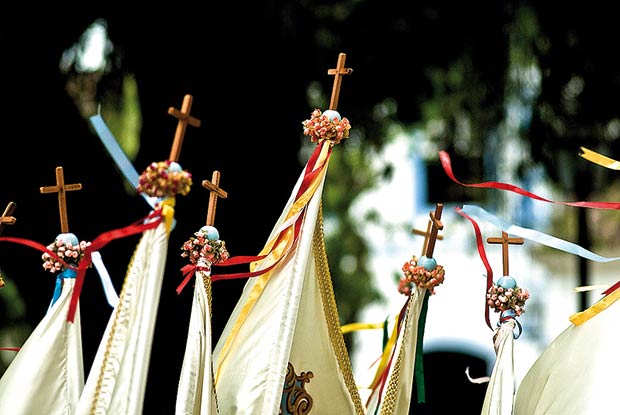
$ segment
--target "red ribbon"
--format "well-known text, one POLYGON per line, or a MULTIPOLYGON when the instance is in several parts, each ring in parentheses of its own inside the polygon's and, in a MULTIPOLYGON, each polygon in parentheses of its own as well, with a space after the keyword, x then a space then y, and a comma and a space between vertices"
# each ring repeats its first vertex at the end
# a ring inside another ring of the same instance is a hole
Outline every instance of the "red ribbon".
POLYGON ((485 319, 486 323, 491 330, 494 330, 490 322, 489 310, 490 308, 487 302, 486 294, 493 285, 493 272, 488 260, 485 252, 480 229, 476 221, 472 218, 466 214, 458 206, 455 209, 457 213, 469 220, 472 224, 475 232, 477 246, 480 257, 487 271, 487 279, 485 297, 485 319))
POLYGON ((68 312, 67 321, 73 322, 75 315, 79 298, 83 284, 85 272, 91 263, 92 259, 91 255, 93 251, 98 251, 112 241, 118 239, 137 234, 142 233, 148 230, 156 228, 163 221, 162 210, 163 209, 159 208, 153 211, 143 219, 125 227, 105 232, 94 239, 89 246, 86 247, 83 258, 78 266, 76 280, 68 312))
POLYGON ((143 219, 125 227, 106 232, 100 235, 87 246, 84 251, 84 256, 77 267, 66 263, 52 251, 42 244, 29 240, 11 237, 0 237, 0 242, 4 241, 16 243, 31 247, 40 251, 46 252, 60 262, 67 268, 73 269, 77 274, 74 289, 69 307, 67 321, 73 322, 86 270, 92 262, 92 252, 99 250, 113 240, 137 234, 156 227, 162 222, 162 210, 158 209, 153 211, 143 219))
MULTIPOLYGON (((305 173, 299 188, 296 194, 295 201, 297 201, 301 195, 305 193, 326 164, 330 158, 333 147, 324 140, 315 149, 309 158, 305 168, 305 173), (318 159, 323 145, 329 145, 328 152, 322 164, 316 165, 318 159)), ((216 275, 211 275, 211 280, 215 281, 223 279, 232 279, 253 277, 261 275, 266 273, 275 267, 286 255, 282 255, 270 267, 253 272, 247 272, 216 275)), ((266 258, 269 254, 254 256, 239 256, 231 257, 225 261, 215 264, 211 266, 222 266, 235 265, 253 262, 266 258)), ((297 244, 301 228, 305 214, 300 214, 297 218, 294 224, 294 234, 291 248, 297 244)), ((286 228, 279 233, 276 241, 271 247, 277 247, 279 243, 284 237, 286 228)), ((185 279, 189 279, 186 275, 185 279)), ((187 266, 181 269, 186 269, 187 266)), ((177 291, 179 294, 179 287, 177 291)), ((303 210, 308 206, 306 205, 303 210)))
POLYGON ((501 182, 490 181, 481 183, 467 184, 461 182, 456 179, 452 171, 450 157, 447 152, 443 151, 439 151, 439 157, 444 170, 448 177, 456 183, 466 187, 487 188, 493 188, 503 190, 511 191, 530 198, 541 201, 546 202, 576 207, 582 207, 613 210, 620 210, 620 202, 592 202, 588 201, 566 202, 560 202, 547 199, 513 185, 501 182))

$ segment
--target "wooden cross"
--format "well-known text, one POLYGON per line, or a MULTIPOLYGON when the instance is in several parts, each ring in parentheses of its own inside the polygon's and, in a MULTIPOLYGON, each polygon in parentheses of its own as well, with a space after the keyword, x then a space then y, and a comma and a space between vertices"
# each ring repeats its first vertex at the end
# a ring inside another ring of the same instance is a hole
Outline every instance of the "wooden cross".
POLYGON ((12 216, 13 213, 17 205, 13 202, 9 202, 4 212, 0 218, 0 233, 1 235, 4 229, 6 223, 11 225, 15 223, 16 222, 16 218, 12 216))
POLYGON ((503 270, 503 275, 508 277, 509 271, 508 248, 509 244, 516 244, 521 245, 525 242, 523 238, 509 238, 507 233, 504 231, 502 231, 502 237, 491 237, 487 238, 487 243, 492 244, 502 244, 503 270))
POLYGON ((443 229, 443 224, 440 220, 442 214, 443 204, 436 204, 435 212, 429 212, 431 226, 430 231, 428 238, 428 242, 426 245, 425 256, 428 258, 432 258, 436 241, 438 238, 438 231, 443 229))
POLYGON ((181 109, 180 111, 172 107, 168 108, 168 114, 173 116, 179 120, 177 126, 174 139, 169 158, 170 161, 178 162, 184 137, 187 124, 188 124, 194 127, 200 127, 201 121, 189 115, 191 109, 193 97, 187 93, 184 97, 181 109))
POLYGON ((208 209, 206 224, 208 226, 213 226, 214 222, 215 215, 217 202, 218 197, 227 198, 227 192, 219 187, 220 173, 219 171, 214 171, 212 176, 212 180, 211 182, 205 179, 202 183, 203 187, 204 187, 210 190, 210 193, 208 209))
POLYGON ((329 109, 333 110, 337 109, 338 102, 342 79, 342 75, 347 75, 352 73, 352 68, 345 68, 346 54, 340 52, 339 56, 336 69, 328 69, 328 75, 335 75, 334 81, 329 109))
MULTIPOLYGON (((417 235, 424 236, 424 241, 422 249, 422 255, 425 255, 431 230, 432 222, 430 219, 427 224, 427 228, 425 232, 416 228, 412 229, 412 233, 417 235)), ((442 240, 444 236, 440 235, 437 235, 437 240, 442 240)))
POLYGON ((62 167, 56 167, 56 186, 39 187, 42 194, 49 193, 58 193, 59 210, 60 214, 61 232, 65 233, 69 232, 66 204, 66 191, 82 190, 82 186, 80 183, 74 184, 65 184, 64 180, 63 169, 62 167))

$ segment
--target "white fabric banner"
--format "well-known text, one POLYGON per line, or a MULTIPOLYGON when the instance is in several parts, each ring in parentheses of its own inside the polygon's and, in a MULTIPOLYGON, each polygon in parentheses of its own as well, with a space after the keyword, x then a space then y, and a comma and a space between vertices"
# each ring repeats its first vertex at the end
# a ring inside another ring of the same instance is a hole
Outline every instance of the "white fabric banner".
POLYGON ((113 311, 105 331, 88 376, 76 412, 81 415, 102 414, 141 414, 142 410, 152 346, 154 328, 157 314, 168 248, 168 236, 165 219, 155 228, 144 232, 136 248, 124 281, 118 304, 113 311))
MULTIPOLYGON (((335 415, 364 413, 355 386, 351 391, 352 376, 348 355, 340 346, 344 344, 337 315, 324 303, 325 295, 334 294, 331 279, 321 282, 315 262, 313 244, 325 175, 308 204, 297 246, 275 267, 267 282, 259 276, 249 280, 214 350, 213 359, 217 395, 220 415, 272 415, 296 413, 315 413, 325 415, 335 415)), ((274 227, 270 239, 285 220, 303 177, 302 173, 281 216, 274 227)))
POLYGON ((178 386, 175 415, 214 415, 218 414, 213 378, 212 351, 211 307, 205 281, 210 277, 210 271, 197 271, 194 278, 194 293, 185 352, 178 386))
POLYGON ((84 375, 79 304, 73 322, 67 322, 68 310, 75 283, 75 278, 64 278, 60 296, 30 335, 10 364, 0 380, 0 415, 29 415, 43 413, 53 415, 73 414, 84 385, 84 375))
POLYGON ((367 414, 396 415, 409 413, 413 386, 416 353, 417 349, 419 320, 427 290, 416 287, 412 290, 410 301, 405 304, 407 308, 403 317, 403 323, 399 330, 397 340, 394 346, 392 362, 388 373, 387 384, 382 388, 377 388, 370 396, 366 408, 367 414), (379 408, 376 407, 379 402, 379 408))
MULTIPOLYGON (((620 330, 617 329, 620 321, 620 302, 614 301, 611 305, 578 326, 572 324, 553 340, 534 363, 519 385, 515 400, 514 415, 560 414, 565 415, 606 414, 619 413, 618 394, 620 383, 617 376, 620 371, 620 361, 617 357, 620 349, 620 330)), ((590 309, 598 307, 596 302, 590 309)))
POLYGON ((494 341, 496 356, 495 362, 486 392, 481 415, 510 415, 513 411, 513 407, 515 391, 514 362, 514 331, 516 324, 515 320, 510 319, 500 325, 496 332, 496 336, 494 341))

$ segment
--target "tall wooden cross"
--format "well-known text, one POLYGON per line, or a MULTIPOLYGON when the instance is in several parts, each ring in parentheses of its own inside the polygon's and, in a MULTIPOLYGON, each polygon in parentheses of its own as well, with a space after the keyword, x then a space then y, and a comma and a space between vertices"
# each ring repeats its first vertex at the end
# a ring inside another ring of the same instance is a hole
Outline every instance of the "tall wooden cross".
POLYGON ((66 191, 82 190, 82 186, 80 183, 74 184, 65 184, 64 179, 63 168, 59 166, 56 169, 56 185, 52 186, 40 187, 40 191, 42 194, 49 193, 58 193, 58 198, 61 228, 61 232, 65 233, 69 232, 66 204, 66 191))
MULTIPOLYGON (((424 236, 424 241, 422 249, 422 255, 425 255, 428 243, 431 230, 432 222, 430 219, 427 223, 427 227, 426 231, 423 231, 416 228, 412 229, 412 233, 416 235, 423 236, 424 236)), ((442 240, 444 236, 440 235, 437 235, 436 239, 438 240, 442 240)))
POLYGON ((13 202, 9 202, 4 212, 0 218, 0 233, 1 235, 3 231, 6 224, 12 225, 16 222, 16 218, 12 216, 13 213, 17 205, 13 202))
POLYGON ((201 121, 189 115, 190 114, 193 98, 191 95, 187 94, 184 97, 181 109, 180 111, 172 107, 168 108, 168 114, 173 116, 178 119, 177 129, 176 130, 174 139, 169 158, 170 161, 178 162, 185 133, 186 127, 188 125, 195 127, 200 127, 201 121))
POLYGON ((524 238, 509 238, 508 234, 504 230, 501 237, 490 237, 486 239, 489 244, 502 244, 503 271, 503 276, 509 276, 509 263, 508 248, 510 244, 522 245, 524 242, 524 238))
POLYGON ((217 202, 218 197, 227 198, 227 192, 219 187, 220 173, 219 171, 214 171, 212 177, 212 181, 207 180, 203 180, 202 184, 205 188, 209 189, 210 193, 206 225, 209 226, 213 226, 214 222, 217 202))
POLYGON ((436 205, 435 212, 429 212, 430 220, 430 232, 428 237, 428 241, 426 245, 425 256, 428 258, 432 258, 436 241, 438 238, 438 231, 443 229, 443 224, 440 219, 442 214, 443 204, 439 203, 436 205))
POLYGON ((353 70, 352 68, 345 68, 346 53, 340 53, 339 56, 336 69, 328 69, 328 75, 333 75, 335 76, 329 108, 331 110, 336 110, 337 108, 338 102, 342 79, 342 76, 345 75, 351 74, 353 70))

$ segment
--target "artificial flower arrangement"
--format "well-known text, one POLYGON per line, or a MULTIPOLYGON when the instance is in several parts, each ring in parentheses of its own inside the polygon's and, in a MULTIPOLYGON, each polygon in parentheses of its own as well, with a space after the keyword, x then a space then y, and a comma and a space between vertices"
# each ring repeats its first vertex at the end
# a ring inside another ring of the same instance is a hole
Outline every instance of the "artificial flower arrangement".
POLYGON ((524 307, 525 303, 529 297, 529 292, 526 290, 518 286, 513 278, 509 276, 503 276, 495 283, 490 287, 486 295, 488 306, 498 313, 503 313, 509 310, 513 310, 517 317, 525 312, 524 307))
POLYGON ((405 276, 400 279, 398 290, 402 295, 410 296, 414 286, 427 289, 431 295, 435 293, 434 288, 444 282, 445 272, 443 266, 434 263, 432 267, 425 266, 418 263, 418 258, 414 255, 411 260, 407 261, 402 267, 402 271, 405 276))
MULTIPOLYGON (((91 245, 91 242, 82 241, 78 242, 78 239, 73 234, 68 233, 58 235, 54 242, 48 245, 47 249, 53 252, 61 259, 68 264, 77 266, 83 258, 86 248, 91 245)), ((65 267, 59 260, 46 252, 42 253, 43 269, 52 273, 63 271, 65 267)))
POLYGON ((312 142, 320 142, 324 140, 329 140, 332 145, 338 144, 343 139, 349 137, 349 132, 351 127, 347 117, 342 118, 338 112, 333 110, 327 110, 322 113, 319 109, 315 109, 311 114, 311 118, 302 122, 304 135, 310 136, 312 142))
POLYGON ((198 261, 203 260, 208 266, 226 261, 230 255, 226 248, 225 241, 219 239, 219 235, 213 237, 208 230, 209 227, 204 227, 199 231, 194 233, 192 237, 184 243, 181 249, 182 250, 181 257, 186 258, 194 265, 200 265, 198 261))
POLYGON ((181 169, 179 164, 169 160, 161 162, 152 162, 140 176, 137 190, 149 196, 159 198, 172 197, 178 194, 185 195, 189 193, 192 183, 192 177, 190 173, 181 169))

